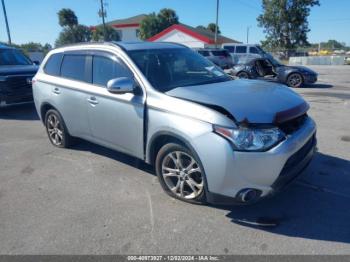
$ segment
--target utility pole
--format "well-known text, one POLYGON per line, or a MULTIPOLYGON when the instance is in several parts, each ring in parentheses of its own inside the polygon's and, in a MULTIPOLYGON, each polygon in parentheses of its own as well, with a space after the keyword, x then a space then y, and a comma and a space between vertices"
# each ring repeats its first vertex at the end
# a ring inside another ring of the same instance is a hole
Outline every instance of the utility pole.
POLYGON ((218 30, 218 24, 219 8, 219 0, 217 0, 216 13, 216 20, 215 35, 215 48, 217 48, 217 44, 218 30))
POLYGON ((103 17, 102 18, 103 28, 104 41, 106 41, 106 28, 105 19, 106 13, 105 13, 103 0, 100 0, 100 7, 101 5, 99 12, 99 16, 103 17))
POLYGON ((247 30, 246 41, 248 45, 249 42, 249 33, 251 26, 249 26, 248 25, 247 30))
POLYGON ((3 11, 5 20, 6 27, 7 31, 8 39, 8 44, 10 45, 12 44, 11 39, 10 31, 7 17, 6 9, 5 5, 4 0, 1 0, 2 2, 3 11))

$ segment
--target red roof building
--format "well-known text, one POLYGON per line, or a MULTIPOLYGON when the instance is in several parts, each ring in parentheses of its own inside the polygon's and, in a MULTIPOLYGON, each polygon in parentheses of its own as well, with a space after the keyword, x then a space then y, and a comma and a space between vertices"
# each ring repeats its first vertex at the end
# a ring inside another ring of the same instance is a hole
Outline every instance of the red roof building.
MULTIPOLYGON (((157 41, 172 42, 180 43, 185 45, 191 48, 202 48, 211 47, 215 46, 215 34, 211 31, 207 29, 201 28, 196 28, 183 24, 174 24, 161 32, 148 39, 148 41, 157 42, 157 41)), ((217 45, 220 46, 225 43, 242 43, 238 41, 218 34, 217 45)))

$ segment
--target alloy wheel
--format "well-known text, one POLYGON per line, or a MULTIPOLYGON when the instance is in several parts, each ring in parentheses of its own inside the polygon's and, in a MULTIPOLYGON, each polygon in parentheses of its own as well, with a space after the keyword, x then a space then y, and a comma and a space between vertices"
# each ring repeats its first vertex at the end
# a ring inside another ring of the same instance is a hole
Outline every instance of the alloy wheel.
POLYGON ((50 114, 47 119, 47 130, 51 141, 54 145, 58 146, 62 145, 63 139, 63 131, 62 126, 58 118, 55 114, 50 114))
POLYGON ((173 151, 166 155, 163 160, 161 168, 162 172, 162 176, 164 180, 167 187, 176 195, 181 198, 188 199, 194 199, 202 193, 204 189, 203 175, 200 167, 194 158, 188 154, 184 152, 180 151, 173 151))
POLYGON ((297 74, 293 74, 289 76, 288 81, 288 85, 294 87, 298 87, 302 84, 303 80, 301 76, 302 75, 297 74))

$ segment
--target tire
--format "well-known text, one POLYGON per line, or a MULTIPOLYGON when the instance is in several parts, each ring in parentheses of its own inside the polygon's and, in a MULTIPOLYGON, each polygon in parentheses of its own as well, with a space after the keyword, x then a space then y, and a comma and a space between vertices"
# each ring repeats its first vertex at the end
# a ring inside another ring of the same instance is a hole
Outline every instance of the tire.
POLYGON ((163 146, 159 151, 157 155, 155 164, 156 168, 156 173, 160 183, 165 192, 172 197, 183 201, 195 204, 206 204, 206 199, 205 192, 206 186, 206 182, 204 170, 199 160, 194 153, 186 147, 182 145, 174 143, 170 143, 163 146), (176 162, 178 158, 181 162, 176 162))
POLYGON ((304 80, 301 74, 297 73, 291 73, 287 78, 286 84, 290 87, 292 87, 297 88, 302 86, 304 82, 304 80))
POLYGON ((46 112, 45 117, 45 126, 48 137, 51 143, 55 146, 61 148, 66 148, 72 145, 73 139, 69 134, 63 119, 57 110, 53 109, 51 109, 46 112))
POLYGON ((248 73, 246 72, 239 72, 237 75, 238 78, 247 79, 249 79, 250 78, 248 73))

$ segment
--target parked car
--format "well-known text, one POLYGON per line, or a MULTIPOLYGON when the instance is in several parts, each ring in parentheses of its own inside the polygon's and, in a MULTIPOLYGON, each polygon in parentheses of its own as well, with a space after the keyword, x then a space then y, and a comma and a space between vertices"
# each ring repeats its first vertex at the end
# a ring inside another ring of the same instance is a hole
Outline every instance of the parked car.
POLYGON ((37 111, 44 124, 50 141, 56 147, 68 147, 75 136, 131 155, 155 166, 155 171, 165 192, 178 199, 194 203, 210 202, 251 203, 277 192, 297 177, 310 161, 314 153, 316 142, 316 127, 314 122, 307 114, 309 106, 301 96, 280 84, 249 80, 234 80, 211 62, 189 48, 177 44, 144 42, 132 43, 115 42, 74 45, 53 50, 47 55, 33 81, 34 98, 37 111))
POLYGON ((18 49, 4 45, 0 45, 0 107, 9 105, 13 105, 22 103, 33 102, 32 89, 32 79, 39 67, 36 65, 18 49))
POLYGON ((272 55, 264 51, 260 46, 261 45, 251 44, 237 44, 231 43, 233 44, 223 44, 222 47, 229 52, 232 58, 235 65, 240 64, 244 64, 256 58, 272 58, 272 55))
POLYGON ((233 61, 232 58, 227 50, 223 49, 218 49, 208 48, 204 49, 193 49, 196 51, 200 54, 205 57, 218 66, 222 69, 231 69, 233 65, 233 61))
POLYGON ((239 65, 233 67, 232 74, 240 78, 259 79, 265 79, 277 81, 285 84, 291 87, 300 87, 305 84, 314 84, 317 80, 317 73, 310 69, 306 67, 300 66, 287 66, 280 63, 276 59, 258 58, 251 61, 245 64, 239 65))

